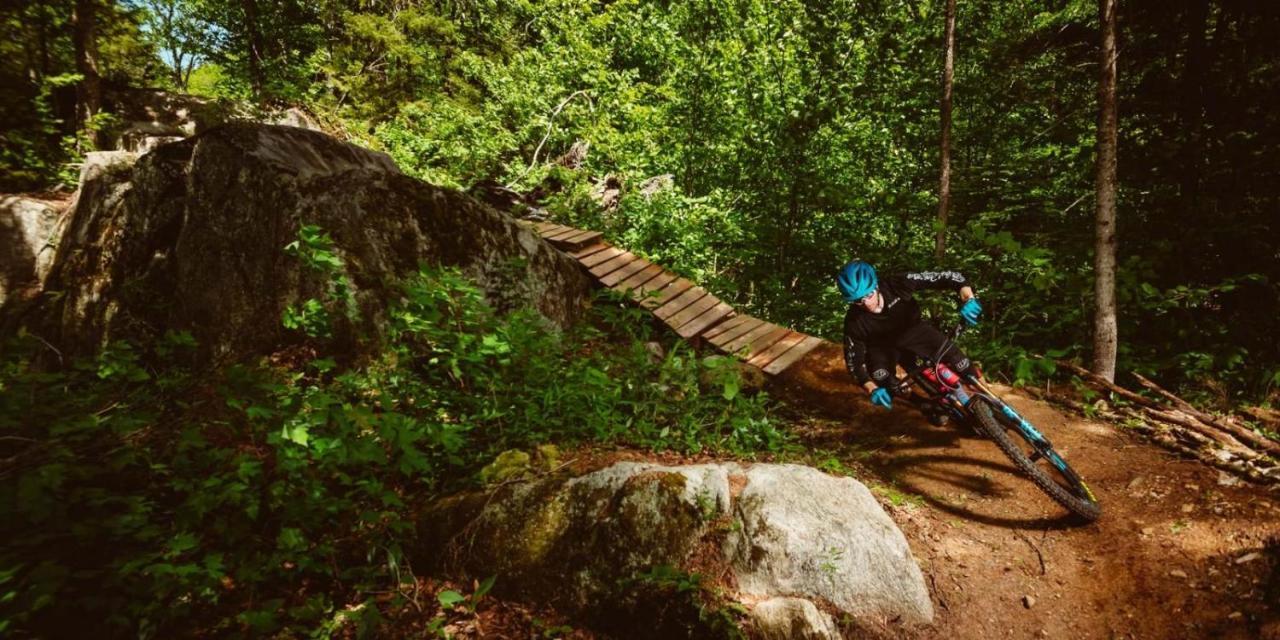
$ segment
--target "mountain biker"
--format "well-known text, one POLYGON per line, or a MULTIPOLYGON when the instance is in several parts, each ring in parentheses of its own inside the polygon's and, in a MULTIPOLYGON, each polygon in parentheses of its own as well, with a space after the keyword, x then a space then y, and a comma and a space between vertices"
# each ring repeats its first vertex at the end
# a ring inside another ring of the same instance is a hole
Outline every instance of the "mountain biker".
MULTIPOLYGON (((912 293, 922 289, 950 289, 958 292, 961 300, 960 315, 969 326, 976 325, 982 308, 972 289, 961 274, 953 271, 909 273, 878 279, 875 268, 865 261, 858 260, 846 264, 837 274, 837 286, 845 301, 850 303, 844 322, 844 354, 846 366, 851 376, 869 392, 873 404, 889 409, 892 405, 891 397, 896 380, 896 364, 911 368, 916 357, 934 358, 946 338, 940 331, 920 318, 920 308, 912 293)), ((961 377, 972 373, 970 359, 956 347, 952 347, 939 358, 961 377)))

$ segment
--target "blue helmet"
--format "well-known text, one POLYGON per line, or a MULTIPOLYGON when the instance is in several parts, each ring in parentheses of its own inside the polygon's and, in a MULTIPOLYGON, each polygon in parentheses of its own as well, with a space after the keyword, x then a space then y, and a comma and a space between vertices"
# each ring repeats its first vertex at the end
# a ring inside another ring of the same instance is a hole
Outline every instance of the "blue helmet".
POLYGON ((845 301, 851 303, 859 301, 877 288, 878 281, 875 269, 865 261, 858 260, 849 263, 842 267, 836 278, 837 286, 845 301))

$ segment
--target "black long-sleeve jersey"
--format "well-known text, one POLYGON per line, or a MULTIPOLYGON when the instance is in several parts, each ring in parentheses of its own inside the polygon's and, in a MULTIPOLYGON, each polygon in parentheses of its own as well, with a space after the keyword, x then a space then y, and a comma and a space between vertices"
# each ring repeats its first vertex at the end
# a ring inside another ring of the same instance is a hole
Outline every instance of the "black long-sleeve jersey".
POLYGON ((860 304, 850 304, 844 322, 844 354, 846 366, 850 374, 862 385, 870 379, 866 366, 866 352, 869 344, 894 345, 904 332, 920 322, 920 306, 911 293, 922 289, 959 290, 969 284, 961 273, 953 271, 924 272, 895 275, 880 279, 878 287, 884 298, 884 307, 881 313, 872 313, 860 304))

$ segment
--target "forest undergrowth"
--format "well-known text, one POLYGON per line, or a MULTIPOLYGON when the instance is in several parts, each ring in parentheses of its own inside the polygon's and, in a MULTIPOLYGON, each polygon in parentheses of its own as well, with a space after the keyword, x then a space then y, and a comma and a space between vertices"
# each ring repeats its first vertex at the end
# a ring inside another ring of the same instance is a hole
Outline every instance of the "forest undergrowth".
MULTIPOLYGON (((580 327, 560 332, 531 310, 499 316, 484 302, 483 292, 455 270, 426 268, 404 282, 382 349, 359 359, 332 352, 326 341, 329 314, 346 313, 339 260, 324 232, 307 226, 290 252, 334 278, 327 294, 286 312, 283 323, 296 329, 298 341, 258 360, 217 370, 194 365, 197 343, 189 333, 169 331, 153 340, 115 341, 94 359, 62 363, 43 341, 26 333, 6 343, 0 371, 1 491, 0 534, 8 541, 0 558, 0 631, 64 637, 81 631, 88 620, 106 635, 150 638, 213 635, 376 633, 394 617, 421 606, 417 580, 402 551, 413 536, 415 511, 431 498, 553 467, 560 450, 587 445, 745 457, 784 450, 788 443, 764 393, 745 393, 734 361, 705 357, 652 332, 644 312, 606 293, 580 327), (530 455, 537 464, 503 468, 503 461, 530 455)), ((426 596, 441 613, 431 622, 437 632, 448 616, 473 609, 493 584, 492 579, 469 594, 443 589, 426 596)))

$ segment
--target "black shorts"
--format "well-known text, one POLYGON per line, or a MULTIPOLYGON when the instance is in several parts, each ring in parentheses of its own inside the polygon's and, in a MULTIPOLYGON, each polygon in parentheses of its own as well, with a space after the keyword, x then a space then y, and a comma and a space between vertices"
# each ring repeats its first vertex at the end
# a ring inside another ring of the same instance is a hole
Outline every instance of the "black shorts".
MULTIPOLYGON (((919 366, 918 359, 923 358, 934 359, 946 338, 940 331, 928 323, 921 322, 904 330, 892 344, 869 344, 867 352, 867 366, 872 380, 880 387, 891 387, 896 376, 896 366, 900 365, 909 372, 919 366)), ((954 343, 939 358, 954 371, 961 374, 968 373, 971 366, 970 359, 954 343)))

